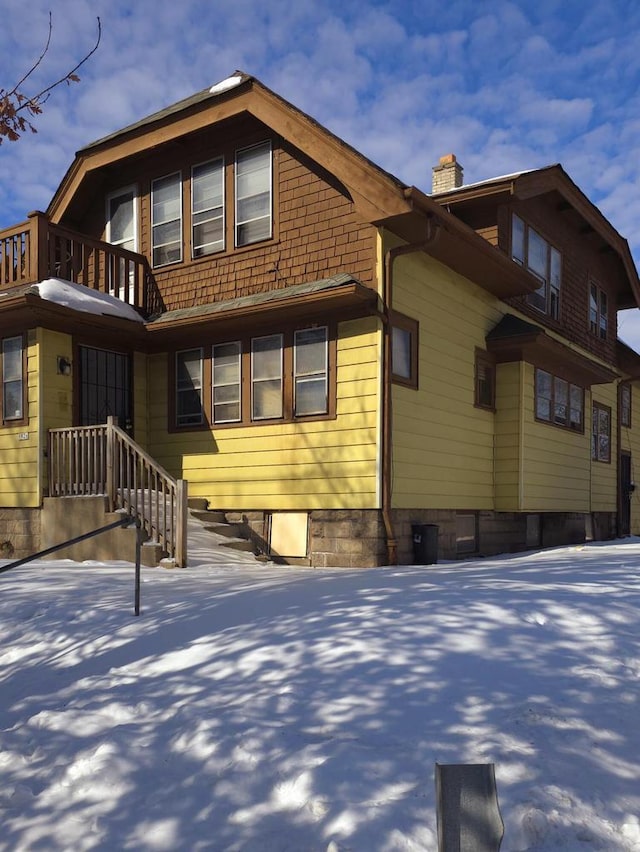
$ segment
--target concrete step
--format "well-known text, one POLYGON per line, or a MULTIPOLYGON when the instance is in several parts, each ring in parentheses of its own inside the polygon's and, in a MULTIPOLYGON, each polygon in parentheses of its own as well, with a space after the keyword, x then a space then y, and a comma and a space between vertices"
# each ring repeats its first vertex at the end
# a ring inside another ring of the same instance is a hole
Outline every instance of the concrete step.
POLYGON ((243 538, 233 538, 223 542, 220 542, 220 546, 231 550, 255 553, 255 548, 252 542, 243 538))

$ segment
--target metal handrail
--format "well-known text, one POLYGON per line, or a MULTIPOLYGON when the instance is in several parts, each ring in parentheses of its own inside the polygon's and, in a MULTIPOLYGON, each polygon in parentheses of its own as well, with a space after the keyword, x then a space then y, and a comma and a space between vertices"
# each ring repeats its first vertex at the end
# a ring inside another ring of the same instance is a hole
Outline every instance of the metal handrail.
POLYGON ((58 544, 0 567, 0 574, 7 572, 12 569, 43 557, 55 552, 116 528, 127 526, 133 522, 136 527, 136 541, 134 611, 137 617, 140 613, 140 581, 141 559, 141 524, 138 518, 133 519, 125 513, 121 519, 58 544))

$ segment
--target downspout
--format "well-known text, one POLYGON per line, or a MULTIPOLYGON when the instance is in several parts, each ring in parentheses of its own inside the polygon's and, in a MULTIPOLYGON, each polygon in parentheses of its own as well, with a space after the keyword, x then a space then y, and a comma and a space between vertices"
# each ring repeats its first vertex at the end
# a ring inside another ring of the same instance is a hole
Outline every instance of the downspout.
POLYGON ((403 255, 424 251, 436 241, 440 231, 440 223, 435 221, 432 213, 426 217, 426 234, 425 239, 417 243, 401 245, 385 251, 382 288, 383 320, 383 340, 382 427, 382 514, 385 530, 388 564, 393 565, 397 564, 397 541, 391 516, 392 476, 392 370, 391 356, 392 352, 392 333, 391 312, 393 308, 393 269, 395 260, 403 255))

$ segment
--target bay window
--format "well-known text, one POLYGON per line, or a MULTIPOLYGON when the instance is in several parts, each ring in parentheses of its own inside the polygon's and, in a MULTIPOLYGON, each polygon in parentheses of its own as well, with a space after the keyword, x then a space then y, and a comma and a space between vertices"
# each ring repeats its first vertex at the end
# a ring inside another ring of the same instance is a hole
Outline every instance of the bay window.
POLYGON ((544 370, 537 368, 535 372, 535 413, 536 419, 576 431, 582 432, 584 427, 584 389, 544 370))

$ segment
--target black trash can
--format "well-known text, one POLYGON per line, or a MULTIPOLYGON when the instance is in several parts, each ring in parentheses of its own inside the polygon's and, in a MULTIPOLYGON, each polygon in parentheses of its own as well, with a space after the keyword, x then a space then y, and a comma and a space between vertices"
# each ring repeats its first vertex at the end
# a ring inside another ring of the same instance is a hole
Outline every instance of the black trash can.
POLYGON ((439 526, 431 524, 416 524, 412 526, 413 546, 414 564, 433 564, 437 562, 438 550, 438 540, 439 526))

